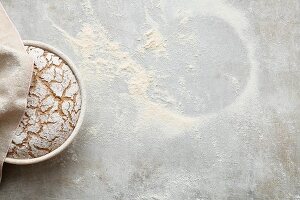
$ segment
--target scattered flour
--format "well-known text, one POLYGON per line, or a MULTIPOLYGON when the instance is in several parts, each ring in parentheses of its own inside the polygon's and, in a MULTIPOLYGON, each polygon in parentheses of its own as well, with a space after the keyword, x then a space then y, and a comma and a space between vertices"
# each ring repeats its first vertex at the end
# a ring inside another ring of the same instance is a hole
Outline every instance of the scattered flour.
MULTIPOLYGON (((53 27, 60 31, 63 35, 70 43, 75 51, 77 51, 82 57, 81 69, 86 76, 86 81, 93 82, 96 78, 99 83, 107 81, 105 80, 110 80, 116 77, 123 77, 128 86, 128 93, 141 107, 139 119, 153 118, 153 116, 162 123, 176 121, 176 126, 181 127, 188 127, 194 123, 195 119, 188 116, 185 116, 168 109, 165 104, 161 104, 154 102, 152 102, 147 93, 148 88, 153 84, 153 80, 155 76, 155 72, 147 70, 136 61, 126 52, 122 48, 118 43, 111 41, 107 35, 107 31, 103 28, 93 15, 89 15, 91 18, 88 23, 84 23, 80 32, 74 37, 61 28, 50 19, 49 19, 53 27), (149 113, 153 113, 156 115, 149 116, 149 113), (89 78, 90 75, 93 78, 89 78)), ((93 13, 87 5, 85 8, 87 13, 93 13)), ((154 40, 150 33, 149 38, 154 40)), ((155 38, 158 33, 154 33, 155 38)), ((101 87, 100 83, 97 87, 101 87)))
MULTIPOLYGON (((187 116, 168 108, 165 103, 153 102, 147 92, 152 85, 157 83, 155 78, 156 76, 154 72, 148 70, 128 54, 120 44, 115 42, 110 39, 107 32, 98 20, 93 9, 90 5, 90 2, 86 0, 82 4, 87 20, 83 23, 81 31, 75 36, 73 36, 60 27, 49 18, 49 20, 56 29, 69 41, 73 48, 83 59, 81 63, 81 69, 86 76, 86 81, 91 82, 96 78, 99 86, 105 81, 114 79, 116 77, 122 77, 127 83, 129 95, 134 99, 141 109, 138 111, 139 119, 145 119, 144 124, 150 118, 149 113, 153 114, 162 124, 168 121, 168 123, 173 122, 172 126, 181 126, 185 128, 190 128, 194 125, 203 124, 205 120, 217 115, 217 113, 208 114, 197 116, 187 116)), ((210 16, 214 16, 222 19, 232 26, 248 50, 248 58, 251 65, 250 76, 246 87, 233 103, 224 109, 224 113, 230 109, 237 110, 246 106, 248 99, 255 99, 256 87, 256 74, 257 64, 254 58, 254 51, 255 47, 254 43, 247 35, 245 31, 248 29, 248 23, 246 18, 241 12, 222 1, 218 0, 213 3, 205 0, 200 2, 194 1, 180 3, 174 6, 182 8, 185 12, 179 10, 179 15, 182 19, 182 26, 192 17, 199 15, 210 16)), ((164 39, 159 31, 159 27, 157 23, 152 20, 147 11, 145 11, 146 16, 146 20, 151 28, 144 34, 145 42, 143 49, 151 51, 159 55, 163 55, 167 54, 167 47, 164 39)), ((163 13, 166 8, 166 1, 160 1, 159 4, 163 13)), ((189 41, 193 40, 183 35, 179 36, 189 41)), ((195 66, 189 65, 187 70, 193 70, 195 66)), ((238 84, 235 80, 231 80, 234 84, 238 84)), ((173 97, 169 97, 166 99, 173 99, 173 97)), ((235 89, 239 90, 237 85, 235 89)), ((162 94, 168 94, 167 91, 162 94)))
POLYGON ((144 46, 144 49, 149 50, 155 52, 155 54, 160 55, 166 52, 166 46, 165 41, 162 36, 160 32, 159 32, 155 29, 150 29, 149 31, 145 33, 146 42, 144 46))

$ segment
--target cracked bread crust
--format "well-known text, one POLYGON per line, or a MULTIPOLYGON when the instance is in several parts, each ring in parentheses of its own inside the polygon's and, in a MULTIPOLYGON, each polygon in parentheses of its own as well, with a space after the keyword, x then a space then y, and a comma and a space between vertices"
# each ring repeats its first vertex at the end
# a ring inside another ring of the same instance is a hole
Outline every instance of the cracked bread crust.
POLYGON ((71 134, 75 127, 79 117, 81 109, 81 97, 79 85, 74 74, 66 62, 61 59, 57 55, 37 47, 27 46, 27 51, 29 55, 31 55, 34 61, 34 69, 32 81, 29 92, 28 98, 27 107, 13 138, 12 143, 9 149, 7 156, 11 158, 24 159, 36 158, 49 153, 63 144, 71 134))

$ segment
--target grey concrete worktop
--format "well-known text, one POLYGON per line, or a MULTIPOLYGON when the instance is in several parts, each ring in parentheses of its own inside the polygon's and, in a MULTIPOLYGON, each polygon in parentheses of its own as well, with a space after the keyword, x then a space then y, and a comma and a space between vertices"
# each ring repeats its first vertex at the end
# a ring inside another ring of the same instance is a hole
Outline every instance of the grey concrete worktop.
POLYGON ((0 199, 43 199, 47 200, 66 199, 116 199, 158 200, 247 199, 300 199, 300 0, 258 0, 172 1, 162 0, 143 1, 91 0, 54 0, 48 1, 26 0, 21 1, 1 0, 2 4, 18 29, 23 39, 38 40, 57 47, 73 60, 81 73, 87 92, 87 110, 83 126, 74 143, 64 152, 57 157, 46 162, 29 166, 18 166, 5 164, 0 189, 0 199))

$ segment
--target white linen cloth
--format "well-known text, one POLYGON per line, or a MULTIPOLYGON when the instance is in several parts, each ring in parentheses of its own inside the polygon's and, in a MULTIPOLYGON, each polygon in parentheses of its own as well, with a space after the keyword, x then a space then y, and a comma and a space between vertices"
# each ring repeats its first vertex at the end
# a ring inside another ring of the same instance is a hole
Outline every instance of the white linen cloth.
POLYGON ((9 18, 0 2, 0 179, 2 176, 2 168, 9 146, 11 143, 14 131, 17 127, 26 107, 27 101, 27 97, 32 75, 33 67, 33 63, 30 57, 26 52, 22 41, 18 32, 9 18))

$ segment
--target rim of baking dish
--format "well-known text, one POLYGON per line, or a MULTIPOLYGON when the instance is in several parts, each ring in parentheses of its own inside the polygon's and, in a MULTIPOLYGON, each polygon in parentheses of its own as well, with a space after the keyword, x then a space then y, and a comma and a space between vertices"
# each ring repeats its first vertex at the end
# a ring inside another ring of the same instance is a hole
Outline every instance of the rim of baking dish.
POLYGON ((24 165, 38 163, 49 159, 57 155, 67 148, 71 143, 74 139, 76 135, 77 135, 82 124, 85 113, 86 107, 86 101, 85 90, 83 86, 82 80, 73 62, 63 53, 56 48, 42 42, 29 40, 24 40, 23 43, 27 46, 31 46, 41 48, 45 50, 55 54, 67 63, 74 75, 79 85, 80 90, 81 94, 81 109, 80 114, 74 129, 70 135, 64 143, 60 146, 54 150, 49 153, 37 158, 21 159, 5 157, 5 163, 15 164, 20 165, 24 165))

